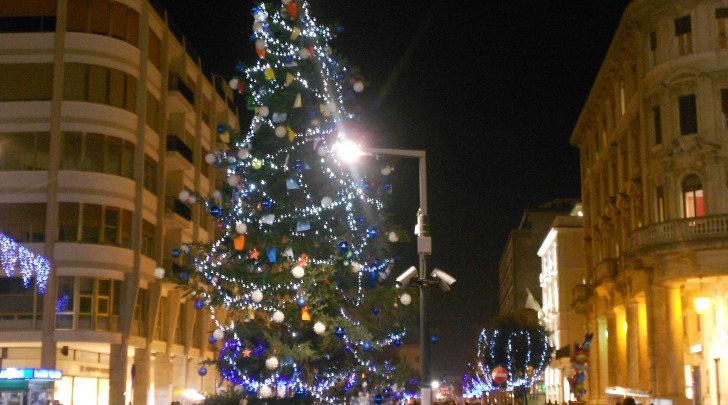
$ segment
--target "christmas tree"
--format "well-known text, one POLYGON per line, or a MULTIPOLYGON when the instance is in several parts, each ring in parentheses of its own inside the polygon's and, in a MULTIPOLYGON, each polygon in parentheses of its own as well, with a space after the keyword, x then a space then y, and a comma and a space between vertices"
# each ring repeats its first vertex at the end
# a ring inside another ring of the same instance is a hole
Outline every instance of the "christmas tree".
POLYGON ((218 126, 219 147, 205 158, 221 172, 220 187, 210 197, 187 191, 181 199, 203 204, 217 225, 214 242, 188 242, 172 252, 180 264, 168 277, 185 290, 198 309, 210 309, 215 325, 209 336, 220 356, 210 361, 237 392, 255 398, 303 398, 332 403, 370 396, 381 399, 399 395, 396 384, 408 382, 390 354, 405 339, 407 319, 414 319, 409 295, 397 290, 390 274, 395 271, 397 242, 407 238, 387 210, 392 190, 385 176, 392 170, 372 163, 370 173, 355 172, 337 159, 336 146, 350 140, 346 133, 360 117, 349 110, 365 87, 362 77, 329 47, 337 29, 318 24, 305 1, 284 0, 278 4, 262 3, 253 8, 253 31, 257 60, 246 68, 240 63, 229 85, 245 97, 252 120, 246 132, 218 126))

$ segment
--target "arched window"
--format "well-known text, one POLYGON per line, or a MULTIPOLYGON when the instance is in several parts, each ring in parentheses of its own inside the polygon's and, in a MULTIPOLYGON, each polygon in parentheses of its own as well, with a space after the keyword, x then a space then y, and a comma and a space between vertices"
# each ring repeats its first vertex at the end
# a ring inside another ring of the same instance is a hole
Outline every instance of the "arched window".
POLYGON ((682 194, 684 210, 684 217, 688 218, 704 216, 704 199, 702 185, 700 178, 694 174, 686 177, 682 183, 682 194))

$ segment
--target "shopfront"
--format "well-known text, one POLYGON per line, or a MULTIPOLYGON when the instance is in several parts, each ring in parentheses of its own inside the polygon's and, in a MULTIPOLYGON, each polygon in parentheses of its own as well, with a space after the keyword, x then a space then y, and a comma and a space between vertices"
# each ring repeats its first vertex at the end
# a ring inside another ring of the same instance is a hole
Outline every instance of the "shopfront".
POLYGON ((4 368, 0 370, 0 405, 44 405, 53 404, 53 382, 61 379, 63 373, 59 370, 24 368, 4 368))

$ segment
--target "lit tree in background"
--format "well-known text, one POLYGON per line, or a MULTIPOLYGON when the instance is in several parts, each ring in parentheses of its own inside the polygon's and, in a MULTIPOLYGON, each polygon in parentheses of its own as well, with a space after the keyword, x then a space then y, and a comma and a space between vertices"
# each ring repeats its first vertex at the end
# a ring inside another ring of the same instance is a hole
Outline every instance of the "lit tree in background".
POLYGON ((211 197, 184 190, 180 199, 203 204, 217 225, 216 241, 187 243, 171 252, 182 265, 167 277, 185 289, 199 310, 206 308, 212 313, 215 329, 210 331, 210 339, 220 356, 213 361, 223 377, 232 383, 236 393, 258 398, 289 397, 336 403, 369 397, 376 402, 400 394, 393 391, 404 378, 385 349, 399 346, 405 336, 407 320, 415 318, 409 295, 398 293, 389 277, 395 265, 396 243, 408 235, 392 222, 386 207, 393 191, 385 179, 392 167, 372 166, 372 173, 352 173, 333 153, 338 142, 346 140, 346 130, 358 117, 348 110, 365 83, 329 46, 335 31, 316 23, 306 2, 285 0, 281 3, 262 3, 253 8, 253 38, 258 59, 250 68, 239 65, 230 86, 244 94, 253 117, 248 132, 240 133, 223 126, 216 128, 223 145, 205 158, 223 174, 224 180, 211 197), (220 318, 218 308, 225 308, 225 316, 220 318))
POLYGON ((512 315, 497 319, 493 327, 484 329, 480 333, 478 341, 477 359, 464 383, 464 391, 468 397, 481 397, 484 393, 496 390, 501 386, 505 386, 505 390, 523 393, 542 378, 542 373, 551 363, 554 348, 549 344, 548 333, 540 323, 535 319, 524 316, 512 315), (506 380, 502 385, 493 380, 493 371, 502 366, 507 374, 506 380))

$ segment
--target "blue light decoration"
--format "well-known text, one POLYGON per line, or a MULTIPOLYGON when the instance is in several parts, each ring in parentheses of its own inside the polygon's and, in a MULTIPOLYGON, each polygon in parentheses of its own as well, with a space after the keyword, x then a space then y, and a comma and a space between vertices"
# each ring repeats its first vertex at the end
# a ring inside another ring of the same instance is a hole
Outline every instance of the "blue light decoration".
POLYGON ((271 198, 269 197, 264 197, 261 202, 261 207, 265 210, 267 210, 271 208, 273 203, 271 198))
POLYGON ((49 260, 42 256, 32 252, 9 237, 0 232, 0 259, 2 263, 3 270, 8 278, 13 276, 15 269, 19 269, 23 282, 25 288, 27 288, 34 273, 38 294, 44 294, 50 270, 50 265, 49 260))
POLYGON ((338 249, 341 254, 346 254, 349 250, 349 243, 346 241, 342 241, 338 243, 338 249))
POLYGON ((430 340, 432 341, 430 342, 434 344, 438 343, 439 339, 440 338, 436 335, 431 335, 430 340))
POLYGON ((225 125, 221 124, 217 126, 217 132, 218 134, 222 134, 226 132, 227 131, 227 127, 225 125))

